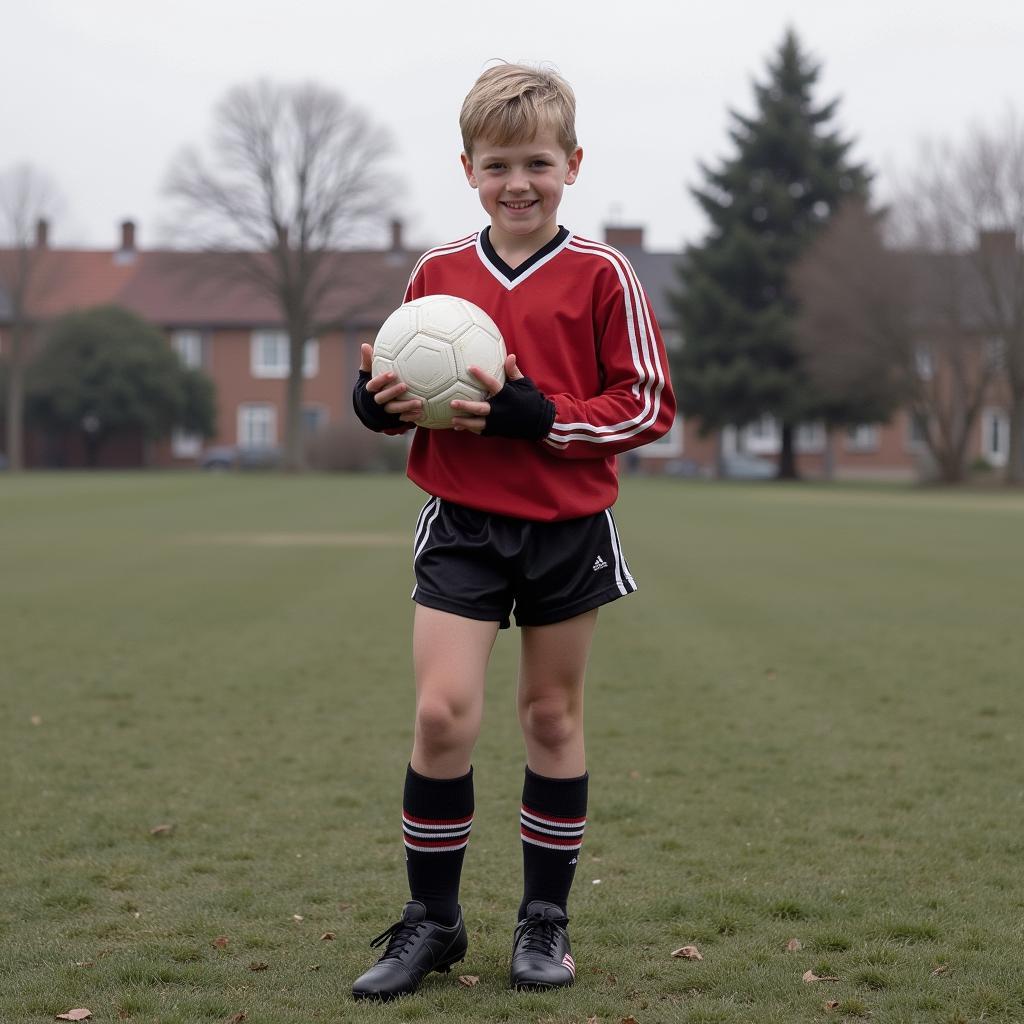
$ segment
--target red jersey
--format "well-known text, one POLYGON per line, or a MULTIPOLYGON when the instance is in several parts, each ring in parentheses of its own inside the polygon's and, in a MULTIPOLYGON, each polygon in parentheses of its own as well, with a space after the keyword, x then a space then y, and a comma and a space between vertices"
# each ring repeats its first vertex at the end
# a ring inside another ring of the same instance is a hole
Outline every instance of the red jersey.
POLYGON ((413 270, 404 301, 432 294, 449 294, 467 299, 487 312, 501 331, 508 353, 517 355, 517 365, 556 406, 556 418, 548 436, 540 441, 487 437, 464 431, 417 429, 407 465, 409 478, 428 493, 449 501, 490 512, 539 521, 564 520, 603 511, 614 503, 618 489, 615 455, 654 440, 668 431, 676 414, 664 346, 654 314, 633 269, 622 254, 607 245, 580 238, 561 227, 558 236, 514 270, 497 255, 483 231, 424 253, 413 270))

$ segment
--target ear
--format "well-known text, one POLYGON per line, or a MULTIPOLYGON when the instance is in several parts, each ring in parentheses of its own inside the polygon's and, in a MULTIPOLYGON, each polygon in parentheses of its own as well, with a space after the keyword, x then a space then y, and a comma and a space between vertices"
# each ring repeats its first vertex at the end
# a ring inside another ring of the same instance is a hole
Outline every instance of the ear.
POLYGON ((579 170, 583 157, 583 151, 581 147, 577 147, 575 151, 568 158, 567 170, 565 178, 565 184, 570 185, 574 183, 578 176, 579 170))
POLYGON ((461 155, 461 160, 467 180, 470 186, 475 189, 478 187, 478 182, 474 173, 471 159, 464 151, 461 155))

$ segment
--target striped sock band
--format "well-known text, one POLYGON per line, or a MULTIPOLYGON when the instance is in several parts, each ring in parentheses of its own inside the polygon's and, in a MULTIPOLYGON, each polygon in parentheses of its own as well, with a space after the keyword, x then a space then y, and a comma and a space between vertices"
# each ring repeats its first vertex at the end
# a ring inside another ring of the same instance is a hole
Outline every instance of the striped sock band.
POLYGON ((524 894, 519 913, 520 920, 525 916, 527 906, 531 901, 540 900, 559 906, 566 915, 568 899, 585 830, 588 792, 588 775, 566 779, 558 779, 541 776, 526 767, 520 821, 524 869, 524 894))
POLYGON ((407 769, 403 802, 402 829, 411 898, 426 905, 428 919, 446 925, 453 924, 458 916, 458 897, 462 866, 474 816, 473 769, 464 776, 453 779, 434 779, 419 775, 410 765, 407 769))

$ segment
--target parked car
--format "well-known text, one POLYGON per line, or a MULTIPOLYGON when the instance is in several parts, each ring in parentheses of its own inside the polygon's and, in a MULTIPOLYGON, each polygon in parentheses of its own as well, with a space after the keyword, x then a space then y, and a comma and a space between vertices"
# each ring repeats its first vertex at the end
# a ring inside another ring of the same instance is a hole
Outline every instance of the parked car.
POLYGON ((250 469, 272 469, 280 465, 282 456, 280 449, 272 447, 215 446, 205 450, 199 460, 199 467, 206 470, 250 469))
POLYGON ((729 479, 752 480, 773 479, 777 473, 777 468, 774 462, 741 453, 734 453, 723 457, 723 464, 724 476, 729 479))

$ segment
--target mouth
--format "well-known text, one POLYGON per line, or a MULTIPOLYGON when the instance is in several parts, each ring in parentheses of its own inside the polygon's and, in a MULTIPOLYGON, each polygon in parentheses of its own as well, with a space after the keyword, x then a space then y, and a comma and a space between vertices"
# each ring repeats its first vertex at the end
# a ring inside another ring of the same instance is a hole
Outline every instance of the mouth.
POLYGON ((518 200, 516 201, 503 201, 502 205, 509 210, 520 211, 528 209, 537 204, 537 200, 518 200))

